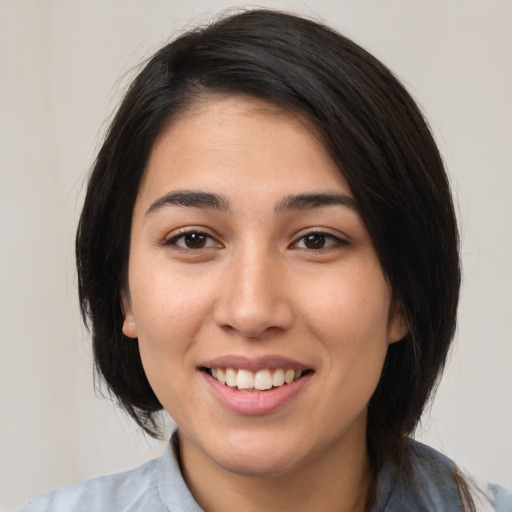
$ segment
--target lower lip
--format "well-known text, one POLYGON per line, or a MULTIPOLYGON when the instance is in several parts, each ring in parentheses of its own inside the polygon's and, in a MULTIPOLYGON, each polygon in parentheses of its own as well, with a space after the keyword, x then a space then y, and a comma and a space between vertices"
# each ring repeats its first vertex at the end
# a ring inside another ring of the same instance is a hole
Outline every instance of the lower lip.
POLYGON ((211 376, 204 372, 201 372, 210 387, 218 399, 224 407, 236 413, 244 415, 262 415, 274 412, 282 408, 290 402, 301 392, 312 376, 312 373, 308 373, 292 383, 283 385, 266 391, 257 391, 251 392, 235 389, 222 384, 211 376))

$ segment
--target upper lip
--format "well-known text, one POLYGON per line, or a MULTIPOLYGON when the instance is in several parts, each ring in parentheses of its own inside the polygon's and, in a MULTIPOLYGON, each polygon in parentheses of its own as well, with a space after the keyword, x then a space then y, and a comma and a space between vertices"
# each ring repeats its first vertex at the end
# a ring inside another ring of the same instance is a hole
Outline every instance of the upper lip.
POLYGON ((199 365, 199 367, 206 368, 222 368, 245 369, 251 371, 257 371, 263 369, 283 369, 306 370, 311 369, 311 367, 295 360, 285 357, 274 355, 268 355, 260 357, 249 357, 241 355, 226 355, 216 357, 206 361, 199 365))

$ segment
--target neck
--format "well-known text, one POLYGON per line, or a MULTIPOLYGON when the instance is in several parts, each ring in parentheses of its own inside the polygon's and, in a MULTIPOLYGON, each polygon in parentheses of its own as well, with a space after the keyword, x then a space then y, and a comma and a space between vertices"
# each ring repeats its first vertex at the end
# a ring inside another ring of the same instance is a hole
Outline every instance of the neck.
POLYGON ((371 479, 371 472, 365 442, 352 443, 337 450, 329 450, 320 457, 301 465, 299 469, 293 469, 277 475, 267 476, 251 476, 236 474, 218 465, 187 439, 180 435, 180 452, 183 476, 196 500, 205 512, 227 512, 243 510, 247 512, 270 512, 286 510, 293 510, 297 512, 364 512, 371 479))

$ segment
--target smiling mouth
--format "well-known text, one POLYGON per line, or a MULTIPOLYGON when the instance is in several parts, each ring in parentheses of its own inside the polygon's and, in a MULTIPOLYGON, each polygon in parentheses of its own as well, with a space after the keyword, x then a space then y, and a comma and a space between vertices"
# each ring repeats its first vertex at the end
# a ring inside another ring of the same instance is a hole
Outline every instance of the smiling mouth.
POLYGON ((312 370, 276 369, 262 369, 255 372, 245 369, 223 368, 219 367, 215 368, 207 368, 205 367, 201 369, 220 383, 231 388, 246 391, 265 391, 287 385, 292 383, 312 372, 312 370))

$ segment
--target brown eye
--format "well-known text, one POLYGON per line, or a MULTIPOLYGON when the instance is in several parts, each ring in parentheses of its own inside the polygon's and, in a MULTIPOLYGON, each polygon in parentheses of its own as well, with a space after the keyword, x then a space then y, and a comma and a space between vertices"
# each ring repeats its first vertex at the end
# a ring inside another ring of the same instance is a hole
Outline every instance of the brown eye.
POLYGON ((205 233, 196 231, 192 231, 185 233, 181 234, 172 238, 166 242, 166 245, 174 245, 184 249, 198 250, 213 247, 218 247, 219 245, 212 237, 205 233))
POLYGON ((314 250, 318 250, 327 249, 331 247, 348 245, 348 242, 333 235, 328 233, 317 232, 313 232, 299 238, 297 242, 294 244, 296 248, 314 250))
POLYGON ((313 234, 307 235, 304 239, 304 246, 309 249, 320 249, 324 247, 325 246, 326 238, 323 234, 319 234, 315 233, 313 234))
POLYGON ((183 236, 183 242, 186 247, 193 249, 200 249, 205 247, 208 237, 203 233, 189 233, 183 236))

